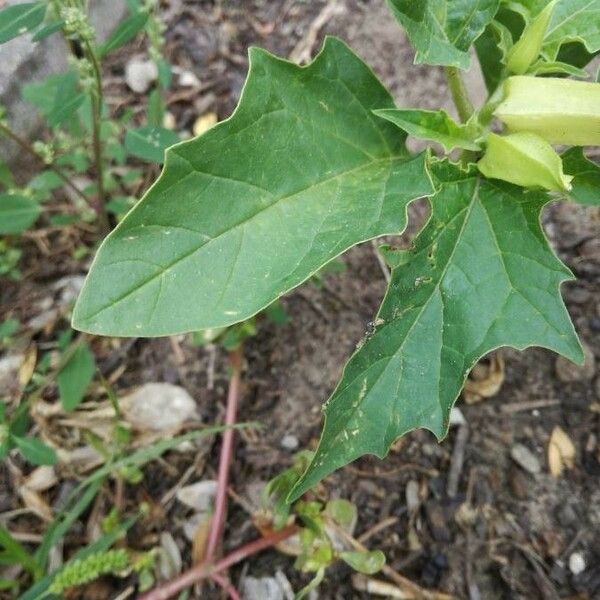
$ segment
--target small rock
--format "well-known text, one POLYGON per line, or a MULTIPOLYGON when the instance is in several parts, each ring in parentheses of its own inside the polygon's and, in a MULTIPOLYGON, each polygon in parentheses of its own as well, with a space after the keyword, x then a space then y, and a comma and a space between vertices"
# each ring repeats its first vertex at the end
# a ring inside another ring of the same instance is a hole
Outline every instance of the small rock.
POLYGON ((299 446, 299 441, 296 436, 289 434, 285 434, 280 443, 281 447, 286 450, 291 451, 296 450, 299 446))
POLYGON ((60 279, 54 283, 53 288, 61 292, 58 302, 61 306, 68 306, 76 300, 83 286, 85 278, 83 275, 74 275, 72 276, 67 276, 60 279))
POLYGON ((180 73, 178 81, 181 87, 200 87, 200 81, 194 73, 190 71, 184 71, 180 73))
POLYGON ((586 567, 585 559, 582 553, 576 552, 571 554, 569 558, 569 569, 573 575, 578 575, 585 571, 586 567))
POLYGON ((158 78, 158 70, 156 64, 152 61, 138 59, 134 58, 128 62, 125 68, 125 80, 129 88, 136 93, 143 93, 147 91, 152 83, 158 78))
POLYGON ((37 331, 45 329, 49 325, 58 318, 58 311, 52 309, 43 312, 33 317, 27 322, 27 326, 32 329, 37 331))
POLYGON ((196 403, 186 390, 178 386, 168 383, 149 383, 142 386, 136 391, 120 400, 121 408, 125 418, 135 429, 142 431, 177 431, 188 421, 198 418, 196 403))
POLYGON ((285 600, 292 599, 293 595, 290 596, 291 587, 286 579, 287 585, 282 581, 281 576, 285 577, 282 572, 278 577, 263 577, 259 578, 249 577, 245 577, 241 585, 241 594, 244 600, 285 600))
POLYGON ((415 480, 411 480, 407 483, 405 493, 407 509, 410 514, 417 510, 420 506, 421 502, 419 495, 419 483, 415 480))
POLYGON ((18 374, 20 367, 24 360, 24 355, 20 354, 11 354, 0 359, 0 389, 5 390, 14 386, 18 387, 18 374))
POLYGON ((584 352, 585 362, 581 367, 563 357, 558 357, 555 364, 556 372, 558 379, 567 383, 581 381, 587 381, 592 379, 595 373, 595 358, 593 352, 586 344, 582 344, 584 352))
POLYGON ((459 426, 466 425, 467 422, 461 410, 457 407, 452 407, 449 418, 449 426, 459 426))
POLYGON ((532 474, 538 474, 541 470, 541 466, 537 457, 525 446, 521 444, 515 444, 511 449, 511 456, 514 461, 526 471, 532 474))
POLYGON ((177 492, 176 497, 182 503, 200 513, 210 510, 212 502, 215 497, 217 489, 217 481, 213 480, 204 480, 181 488, 177 492))
POLYGON ((160 548, 158 564, 159 572, 163 579, 170 579, 180 573, 182 568, 183 563, 180 550, 172 535, 167 532, 160 533, 160 548))

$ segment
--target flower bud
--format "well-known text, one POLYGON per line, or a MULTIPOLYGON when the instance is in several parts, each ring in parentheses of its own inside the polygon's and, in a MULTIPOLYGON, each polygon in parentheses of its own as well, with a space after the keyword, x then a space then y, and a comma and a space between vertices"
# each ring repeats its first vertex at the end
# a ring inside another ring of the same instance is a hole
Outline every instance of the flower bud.
POLYGON ((521 75, 527 71, 527 70, 539 56, 547 29, 555 6, 558 0, 552 0, 530 24, 524 30, 520 38, 512 47, 509 51, 507 57, 507 67, 510 72, 521 75))
POLYGON ((561 158, 547 141, 532 133, 519 133, 503 136, 490 133, 487 139, 487 147, 484 156, 478 163, 479 170, 486 178, 501 179, 525 187, 542 188, 551 191, 565 191, 570 189, 572 177, 564 174, 561 158))
POLYGON ((533 132, 552 144, 563 144, 576 146, 591 145, 600 145, 600 83, 593 83, 557 78, 540 78, 528 76, 513 76, 506 80, 504 90, 504 99, 493 113, 508 127, 509 132, 533 132))

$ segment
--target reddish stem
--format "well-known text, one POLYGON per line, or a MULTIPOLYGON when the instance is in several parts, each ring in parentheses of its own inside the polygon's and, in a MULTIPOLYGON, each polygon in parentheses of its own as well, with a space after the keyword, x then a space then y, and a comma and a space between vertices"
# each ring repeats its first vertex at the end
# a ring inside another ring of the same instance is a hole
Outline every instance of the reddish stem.
POLYGON ((227 593, 231 600, 242 600, 235 588, 228 579, 221 575, 216 573, 212 575, 211 574, 210 579, 216 583, 227 593))
POLYGON ((249 557, 277 544, 297 533, 298 529, 296 525, 291 525, 281 530, 272 532, 265 536, 236 549, 213 566, 204 564, 197 565, 178 577, 153 590, 142 596, 137 600, 167 600, 178 593, 204 579, 220 573, 225 570, 249 557))
POLYGON ((222 444, 219 461, 218 476, 218 481, 214 512, 211 522, 211 526, 203 563, 212 563, 222 536, 227 511, 228 487, 230 467, 233 453, 234 437, 234 428, 240 396, 240 388, 243 357, 242 346, 229 353, 229 359, 232 372, 229 384, 225 421, 226 428, 223 434, 222 444))

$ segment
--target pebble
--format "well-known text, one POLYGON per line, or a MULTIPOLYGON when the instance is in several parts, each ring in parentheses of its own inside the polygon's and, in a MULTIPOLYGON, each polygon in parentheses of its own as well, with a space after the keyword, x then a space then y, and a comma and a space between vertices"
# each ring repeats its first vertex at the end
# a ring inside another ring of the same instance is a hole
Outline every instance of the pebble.
POLYGON ((286 450, 291 451, 296 450, 299 446, 299 441, 296 436, 289 434, 285 434, 280 443, 281 447, 286 450))
POLYGON ((125 68, 125 79, 126 83, 131 90, 137 93, 143 93, 147 91, 152 83, 158 78, 158 70, 156 64, 152 61, 137 59, 134 58, 128 62, 125 68))
POLYGON ((290 595, 291 589, 286 577, 284 582, 281 576, 285 577, 282 572, 278 577, 262 577, 258 578, 252 577, 245 577, 241 585, 242 597, 246 600, 292 600, 294 596, 290 595))
POLYGON ((187 486, 183 487, 177 491, 176 496, 180 502, 200 513, 206 512, 210 509, 213 500, 216 495, 217 487, 217 481, 213 480, 203 480, 187 486))
POLYGON ((421 501, 419 495, 419 483, 415 480, 411 480, 407 483, 405 492, 406 502, 408 512, 411 514, 420 507, 421 501))
POLYGON ((196 75, 190 71, 184 71, 180 73, 178 82, 181 87, 200 87, 200 81, 196 75))
POLYGON ((532 474, 538 474, 541 470, 541 466, 537 457, 525 446, 521 444, 515 444, 511 449, 510 453, 513 460, 526 471, 532 474))
POLYGON ((125 418, 135 429, 142 431, 177 431, 188 421, 198 418, 196 402, 184 388, 168 383, 149 383, 142 386, 136 391, 120 400, 121 408, 125 418))
POLYGON ((20 354, 11 354, 0 359, 0 389, 4 390, 15 385, 18 375, 19 369, 24 359, 24 355, 20 354))
POLYGON ((583 554, 579 552, 575 552, 570 555, 569 560, 569 569, 573 575, 578 575, 582 573, 586 569, 586 565, 585 560, 583 554))
POLYGON ((461 410, 457 407, 452 407, 449 418, 449 426, 459 426, 466 425, 467 422, 461 410))
POLYGON ((594 354, 588 346, 584 343, 582 343, 585 359, 584 365, 580 366, 561 356, 557 357, 555 365, 556 373, 559 380, 566 383, 582 381, 588 381, 592 379, 595 373, 596 367, 594 354))

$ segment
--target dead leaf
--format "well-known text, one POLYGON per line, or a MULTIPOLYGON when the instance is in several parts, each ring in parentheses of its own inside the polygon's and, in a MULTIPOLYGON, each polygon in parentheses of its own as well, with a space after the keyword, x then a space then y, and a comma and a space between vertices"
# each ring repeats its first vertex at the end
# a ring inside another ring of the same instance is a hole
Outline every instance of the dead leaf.
POLYGON ((27 351, 23 361, 20 366, 18 374, 18 379, 19 383, 22 388, 26 386, 32 378, 37 361, 37 345, 32 345, 27 351))
POLYGON ((505 377, 504 368, 504 360, 500 352, 496 352, 490 355, 488 364, 482 361, 474 367, 465 383, 463 394, 464 399, 467 404, 473 404, 494 396, 500 391, 505 377))
POLYGON ((192 564, 195 565, 200 564, 205 560, 206 547, 211 527, 212 518, 208 514, 202 516, 204 517, 199 523, 193 538, 192 547, 192 564))
POLYGON ((31 490, 38 492, 47 490, 53 487, 58 481, 54 467, 48 465, 44 465, 38 467, 28 475, 24 485, 31 490))
POLYGON ((198 117, 194 123, 193 128, 193 132, 194 136, 200 136, 211 128, 217 123, 218 119, 216 113, 212 112, 208 112, 198 117))
POLYGON ((556 478, 560 477, 564 468, 571 469, 575 465, 576 451, 575 446, 566 432, 557 425, 553 430, 550 438, 547 452, 549 469, 552 476, 556 478))
POLYGON ((41 518, 42 520, 50 522, 53 518, 52 510, 41 495, 36 491, 30 489, 25 485, 20 486, 18 491, 21 498, 27 509, 41 518))

